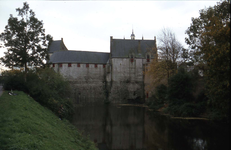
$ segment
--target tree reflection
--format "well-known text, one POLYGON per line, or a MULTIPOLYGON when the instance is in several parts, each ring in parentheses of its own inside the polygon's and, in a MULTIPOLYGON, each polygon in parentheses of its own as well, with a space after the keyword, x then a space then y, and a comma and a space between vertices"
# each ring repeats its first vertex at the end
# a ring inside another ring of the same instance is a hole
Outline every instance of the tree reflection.
POLYGON ((149 112, 144 108, 138 107, 126 107, 110 105, 103 105, 101 106, 85 106, 76 108, 76 112, 73 118, 73 123, 79 130, 83 130, 85 135, 89 135, 90 139, 95 142, 99 149, 100 150, 113 150, 117 149, 124 150, 186 150, 204 150, 227 149, 229 141, 228 133, 226 131, 229 127, 224 125, 220 126, 207 121, 191 120, 175 120, 157 113, 149 112))

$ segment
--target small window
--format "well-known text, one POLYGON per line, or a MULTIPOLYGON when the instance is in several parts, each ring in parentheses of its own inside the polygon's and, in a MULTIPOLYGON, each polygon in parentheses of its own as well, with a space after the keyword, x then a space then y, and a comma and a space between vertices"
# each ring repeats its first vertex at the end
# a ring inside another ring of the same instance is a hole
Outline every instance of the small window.
POLYGON ((53 64, 53 67, 55 67, 55 64, 53 64))
POLYGON ((97 64, 95 64, 95 68, 97 68, 97 64))
POLYGON ((150 55, 147 55, 147 62, 150 62, 150 55))
POLYGON ((77 67, 80 67, 80 63, 79 64, 78 62, 77 67))
POLYGON ((131 55, 131 62, 135 61, 134 60, 133 55, 131 55))
POLYGON ((131 62, 135 61, 133 60, 135 59, 131 58, 131 62))
POLYGON ((71 67, 73 65, 70 63, 68 63, 68 67, 71 67))
POLYGON ((62 64, 59 64, 59 67, 62 67, 62 64))
POLYGON ((103 64, 103 68, 107 67, 105 66, 107 65, 103 64))
POLYGON ((86 67, 89 68, 89 64, 86 64, 86 67))

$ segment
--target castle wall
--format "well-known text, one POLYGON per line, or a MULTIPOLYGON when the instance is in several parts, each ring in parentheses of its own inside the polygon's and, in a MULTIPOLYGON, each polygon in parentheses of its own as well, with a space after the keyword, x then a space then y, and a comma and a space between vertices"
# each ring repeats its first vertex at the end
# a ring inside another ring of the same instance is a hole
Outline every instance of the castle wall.
POLYGON ((71 67, 66 63, 60 67, 60 64, 56 64, 53 67, 55 71, 60 73, 66 80, 70 82, 72 89, 72 93, 71 97, 74 99, 74 103, 78 104, 79 103, 104 103, 105 101, 109 101, 113 103, 141 102, 144 102, 144 100, 147 100, 147 95, 145 87, 148 81, 144 82, 145 77, 144 74, 144 68, 146 63, 146 59, 135 58, 132 63, 130 58, 111 58, 111 64, 112 65, 108 64, 104 67, 103 64, 97 64, 97 67, 95 67, 95 64, 88 64, 89 66, 87 68, 86 64, 71 64, 71 67))
POLYGON ((111 63, 111 78, 110 89, 109 100, 113 103, 127 103, 128 101, 129 100, 140 99, 144 98, 144 94, 143 69, 143 64, 147 61, 144 59, 134 59, 132 63, 130 58, 112 58, 111 63))
POLYGON ((105 82, 106 80, 106 66, 104 69, 103 64, 97 64, 97 67, 95 67, 95 64, 89 64, 89 67, 85 66, 88 64, 80 64, 79 68, 77 64, 71 64, 71 67, 68 67, 68 64, 62 64, 62 67, 58 66, 61 64, 55 64, 54 71, 58 72, 64 76, 64 78, 70 82, 72 89, 72 98, 74 99, 74 103, 102 103, 106 100, 105 89, 107 82, 105 82))

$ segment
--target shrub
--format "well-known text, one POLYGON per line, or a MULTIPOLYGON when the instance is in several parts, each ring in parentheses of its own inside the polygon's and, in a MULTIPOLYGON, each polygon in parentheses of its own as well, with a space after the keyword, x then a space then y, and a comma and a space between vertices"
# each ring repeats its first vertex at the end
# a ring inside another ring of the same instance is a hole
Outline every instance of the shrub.
POLYGON ((175 116, 182 116, 184 117, 189 116, 187 117, 197 116, 199 113, 197 104, 192 103, 194 100, 193 94, 194 84, 194 79, 192 74, 188 73, 185 69, 181 68, 179 68, 177 74, 173 76, 169 79, 168 93, 168 97, 167 97, 169 104, 169 106, 167 110, 168 112, 169 113, 175 116))
POLYGON ((165 109, 165 113, 168 113, 174 116, 181 116, 181 111, 179 109, 180 106, 176 105, 171 105, 173 106, 170 106, 165 109))
POLYGON ((162 84, 156 87, 155 95, 154 95, 149 99, 152 99, 151 105, 150 107, 155 110, 157 110, 162 107, 163 107, 166 101, 167 93, 167 87, 164 85, 162 84))
POLYGON ((73 106, 72 102, 68 97, 70 94, 70 87, 68 82, 64 80, 64 79, 60 74, 56 73, 53 69, 47 68, 43 69, 38 69, 35 71, 29 71, 27 74, 27 80, 25 83, 24 77, 24 73, 19 71, 8 71, 4 73, 5 78, 4 85, 5 86, 3 86, 5 90, 18 90, 26 92, 38 102, 51 110, 57 115, 64 118, 69 118, 73 112, 73 106), (60 110, 62 106, 62 114, 60 114, 60 110))
POLYGON ((205 92, 203 89, 198 95, 195 101, 197 105, 197 108, 199 112, 199 114, 201 114, 205 112, 206 112, 207 106, 208 98, 205 94, 205 92))
POLYGON ((197 117, 199 114, 198 106, 196 104, 192 103, 187 103, 183 104, 180 108, 180 116, 185 117, 197 117))
POLYGON ((174 116, 185 117, 198 117, 200 113, 200 110, 198 109, 198 105, 194 103, 185 103, 182 105, 172 105, 172 106, 167 108, 166 112, 169 113, 174 116))
POLYGON ((167 87, 163 84, 160 85, 156 87, 156 91, 155 94, 157 98, 160 102, 160 103, 164 103, 166 101, 167 95, 167 87))
POLYGON ((181 68, 179 68, 178 71, 178 73, 170 78, 169 81, 168 92, 168 96, 169 104, 173 104, 173 105, 177 104, 178 105, 183 104, 187 102, 191 102, 194 100, 192 92, 193 92, 194 85, 193 82, 193 78, 185 69, 181 68))
POLYGON ((4 78, 3 84, 3 88, 6 90, 17 90, 24 91, 26 92, 27 90, 24 79, 24 75, 21 71, 17 70, 9 70, 11 71, 6 71, 2 73, 2 75, 4 78))
POLYGON ((209 112, 208 118, 214 121, 215 121, 230 122, 230 118, 227 118, 227 116, 223 116, 225 115, 218 109, 211 109, 209 112))

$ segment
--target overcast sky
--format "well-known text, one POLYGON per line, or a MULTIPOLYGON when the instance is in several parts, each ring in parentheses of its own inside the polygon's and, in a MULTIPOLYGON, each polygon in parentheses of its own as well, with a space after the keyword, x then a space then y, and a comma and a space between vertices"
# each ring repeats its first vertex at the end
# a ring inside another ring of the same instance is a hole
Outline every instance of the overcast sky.
MULTIPOLYGON (((192 17, 199 17, 199 10, 215 5, 217 1, 188 1, 184 0, 178 1, 160 1, 156 0, 150 1, 46 1, 42 1, 27 1, 31 9, 35 12, 36 16, 39 20, 43 20, 45 31, 46 29, 46 34, 51 34, 54 40, 60 40, 62 37, 66 46, 69 50, 82 50, 87 51, 110 52, 110 35, 114 38, 120 39, 124 38, 129 39, 133 28, 136 39, 142 39, 142 35, 146 39, 154 39, 155 35, 158 43, 158 37, 162 28, 170 28, 175 33, 178 40, 187 48, 187 46, 184 41, 186 36, 185 31, 190 25, 192 17)), ((4 31, 5 26, 10 15, 17 16, 16 10, 15 9, 23 6, 23 1, 0 0, 0 33, 4 31)), ((0 56, 2 58, 4 49, 0 49, 0 56)))

